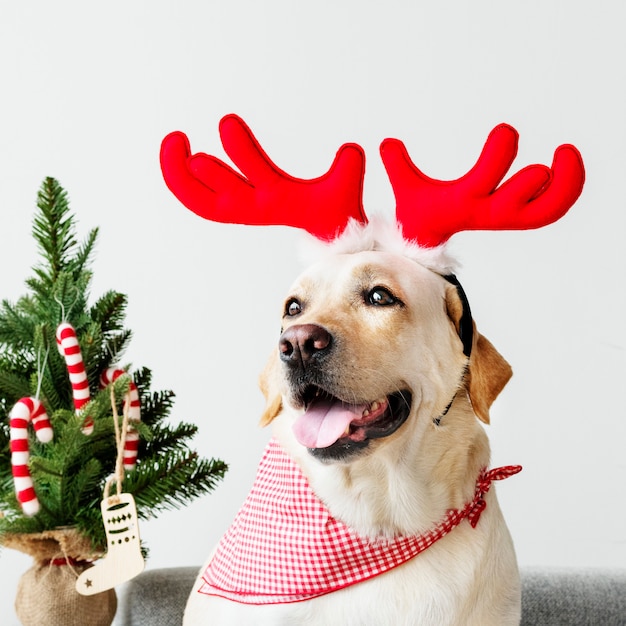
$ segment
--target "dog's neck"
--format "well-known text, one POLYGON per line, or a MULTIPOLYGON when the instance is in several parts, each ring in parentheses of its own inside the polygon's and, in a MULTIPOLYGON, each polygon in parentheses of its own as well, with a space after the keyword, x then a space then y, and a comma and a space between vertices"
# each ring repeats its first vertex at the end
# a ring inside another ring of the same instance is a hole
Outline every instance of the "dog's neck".
POLYGON ((487 507, 487 497, 492 481, 507 478, 520 470, 520 466, 510 466, 489 470, 483 468, 476 480, 473 498, 460 510, 451 510, 427 532, 415 536, 381 537, 365 537, 334 516, 314 492, 298 466, 275 439, 265 448, 253 487, 233 523, 220 542, 204 574, 200 592, 250 604, 269 604, 297 602, 314 598, 367 580, 407 563, 450 534, 465 520, 475 529, 487 507))
POLYGON ((420 534, 430 528, 442 518, 448 510, 459 508, 472 496, 476 478, 482 468, 489 464, 489 447, 486 435, 472 411, 469 401, 464 394, 459 393, 440 425, 436 425, 427 409, 411 422, 413 430, 409 432, 399 432, 388 439, 375 441, 370 445, 379 447, 375 454, 367 453, 352 462, 323 464, 312 457, 295 439, 291 431, 289 414, 285 413, 276 420, 274 434, 285 449, 300 466, 315 492, 333 514, 360 534, 372 537, 420 534))

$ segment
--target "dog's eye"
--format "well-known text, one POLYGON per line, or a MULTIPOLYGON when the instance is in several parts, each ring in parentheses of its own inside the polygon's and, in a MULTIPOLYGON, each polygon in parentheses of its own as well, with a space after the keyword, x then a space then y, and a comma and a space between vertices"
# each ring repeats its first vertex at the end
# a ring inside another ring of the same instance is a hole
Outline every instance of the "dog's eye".
POLYGON ((398 303, 398 301, 386 288, 382 287, 375 287, 366 294, 366 302, 369 304, 379 306, 388 306, 393 305, 398 303))
POLYGON ((296 299, 294 298, 287 301, 285 308, 285 315, 290 316, 295 316, 302 312, 302 304, 296 299))

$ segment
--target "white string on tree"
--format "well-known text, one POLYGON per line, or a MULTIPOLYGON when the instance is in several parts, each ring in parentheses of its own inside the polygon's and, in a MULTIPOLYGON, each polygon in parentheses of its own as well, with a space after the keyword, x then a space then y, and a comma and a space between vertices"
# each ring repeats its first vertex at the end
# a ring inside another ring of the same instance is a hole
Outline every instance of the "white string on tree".
POLYGON ((82 573, 76 581, 76 590, 83 595, 93 595, 114 587, 131 579, 143 571, 145 564, 141 551, 137 511, 133 495, 121 492, 124 475, 124 457, 126 441, 129 425, 129 417, 131 402, 131 392, 126 393, 124 402, 121 427, 115 395, 114 387, 111 383, 111 399, 117 451, 115 473, 106 481, 101 509, 107 542, 107 552, 104 558, 82 573), (115 483, 116 487, 116 495, 110 495, 111 487, 115 483))

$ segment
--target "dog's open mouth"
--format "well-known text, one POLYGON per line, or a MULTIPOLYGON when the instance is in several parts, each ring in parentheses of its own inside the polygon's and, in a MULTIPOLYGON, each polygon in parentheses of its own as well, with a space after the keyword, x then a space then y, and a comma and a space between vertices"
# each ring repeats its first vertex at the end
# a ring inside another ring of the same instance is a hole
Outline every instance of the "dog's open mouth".
POLYGON ((378 439, 391 435, 407 420, 411 406, 411 393, 407 390, 396 392, 372 402, 352 404, 335 397, 314 386, 309 386, 302 395, 305 412, 298 418, 293 427, 297 440, 311 451, 315 457, 331 459, 344 457, 367 446, 372 439, 378 439))

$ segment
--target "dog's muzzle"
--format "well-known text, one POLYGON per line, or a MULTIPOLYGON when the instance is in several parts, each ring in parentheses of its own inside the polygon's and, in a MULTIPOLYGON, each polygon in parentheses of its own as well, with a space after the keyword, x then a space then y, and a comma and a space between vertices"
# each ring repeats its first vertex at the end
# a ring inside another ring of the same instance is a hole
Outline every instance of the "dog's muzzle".
POLYGON ((332 335, 323 327, 313 324, 291 326, 281 336, 279 343, 279 355, 285 367, 290 390, 290 399, 296 408, 304 410, 293 425, 294 433, 299 442, 306 447, 313 456, 324 461, 343 460, 365 449, 372 440, 387 437, 396 431, 407 419, 411 409, 412 397, 408 390, 397 391, 383 397, 371 400, 356 401, 349 389, 342 394, 333 380, 330 366, 335 345, 332 335))

